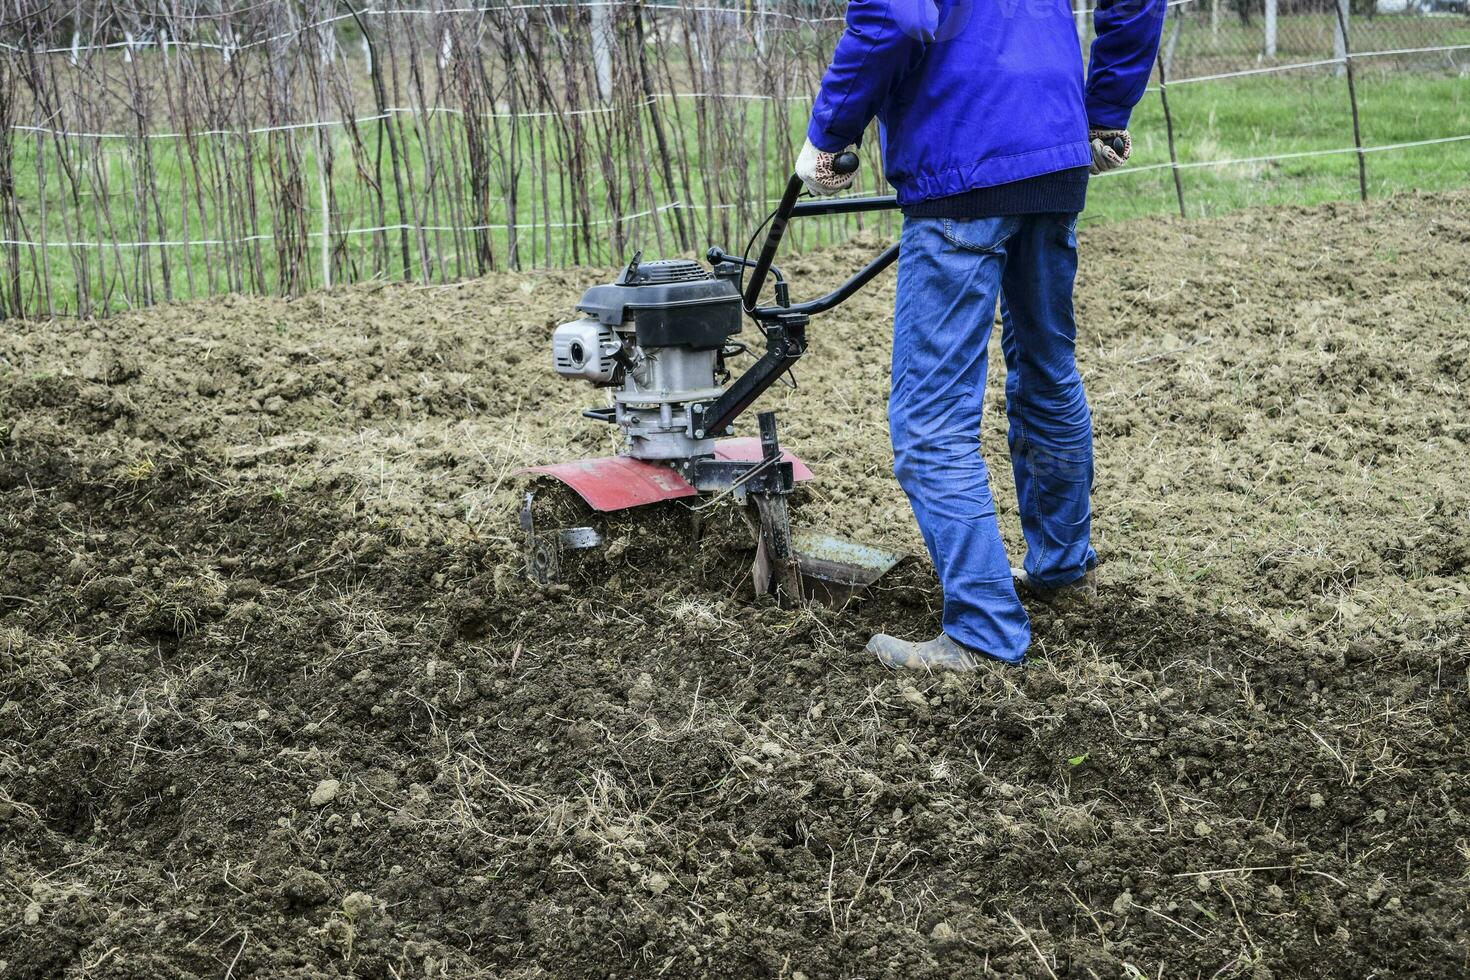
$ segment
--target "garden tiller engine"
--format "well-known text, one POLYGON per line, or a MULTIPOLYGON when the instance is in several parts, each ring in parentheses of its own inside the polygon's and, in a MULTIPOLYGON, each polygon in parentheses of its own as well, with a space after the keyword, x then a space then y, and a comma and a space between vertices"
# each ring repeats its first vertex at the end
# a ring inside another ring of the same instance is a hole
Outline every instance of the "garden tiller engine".
MULTIPOLYGON (((872 211, 896 206, 892 196, 799 201, 803 183, 793 175, 770 222, 768 235, 756 261, 711 247, 706 255, 711 268, 686 260, 631 261, 616 281, 588 288, 577 307, 584 317, 558 326, 552 336, 553 365, 558 374, 610 390, 610 405, 583 411, 585 417, 618 426, 623 436, 620 455, 531 468, 526 472, 552 478, 571 488, 594 511, 607 513, 677 500, 700 507, 698 498, 729 497, 743 506, 757 541, 752 570, 756 591, 839 604, 877 579, 900 559, 896 554, 820 534, 792 531, 788 502, 797 484, 813 476, 804 463, 779 445, 774 411, 759 412, 759 438, 733 438, 732 424, 806 352, 808 319, 841 303, 897 259, 898 245, 888 248, 834 292, 806 303, 791 303, 787 282, 772 261, 791 217, 872 211), (765 353, 733 381, 726 361, 747 351, 737 340, 748 315, 763 334, 765 353), (768 275, 774 275, 775 306, 758 305, 768 275)), ((571 554, 604 546, 604 533, 594 526, 548 527, 534 488, 526 493, 521 511, 529 574, 540 582, 558 581, 571 554)), ((838 158, 839 173, 855 170, 858 158, 850 153, 838 158)))

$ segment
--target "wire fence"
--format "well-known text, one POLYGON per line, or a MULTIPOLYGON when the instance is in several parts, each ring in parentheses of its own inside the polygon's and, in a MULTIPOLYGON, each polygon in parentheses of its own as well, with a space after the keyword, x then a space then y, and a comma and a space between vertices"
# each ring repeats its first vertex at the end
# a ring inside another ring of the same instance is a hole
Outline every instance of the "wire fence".
MULTIPOLYGON (((842 27, 842 4, 833 0, 753 0, 745 4, 616 1, 357 7, 341 0, 223 6, 218 0, 52 4, 31 0, 0 5, 0 316, 83 315, 232 291, 283 293, 375 277, 441 281, 503 268, 613 263, 635 247, 686 254, 710 242, 740 245, 777 197, 800 140, 822 70, 842 27)), ((1356 163, 1352 194, 1370 196, 1369 157, 1461 150, 1470 138, 1470 111, 1456 94, 1470 65, 1470 15, 1453 0, 1171 0, 1155 81, 1139 113, 1162 138, 1141 140, 1136 164, 1099 183, 1096 196, 1197 213, 1260 181, 1260 166, 1296 167, 1344 157, 1356 163), (1408 126, 1395 100, 1405 94, 1434 102, 1408 126), (1242 116, 1235 128, 1217 125, 1221 114, 1242 116)), ((892 233, 895 217, 803 221, 795 245, 839 239, 866 225, 892 233)), ((862 149, 867 190, 881 186, 881 164, 873 138, 862 149)), ((1091 37, 1090 8, 1075 8, 1082 51, 1091 37)))

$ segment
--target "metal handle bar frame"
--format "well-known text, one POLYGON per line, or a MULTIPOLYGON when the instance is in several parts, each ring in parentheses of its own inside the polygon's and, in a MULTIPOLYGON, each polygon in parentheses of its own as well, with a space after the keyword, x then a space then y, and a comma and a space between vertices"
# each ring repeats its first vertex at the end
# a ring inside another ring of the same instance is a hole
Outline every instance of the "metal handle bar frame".
POLYGON ((796 217, 869 212, 897 208, 897 201, 893 195, 797 201, 804 183, 794 174, 788 182, 746 287, 743 299, 744 311, 756 321, 769 322, 792 316, 808 316, 826 311, 841 303, 891 265, 898 258, 899 244, 891 245, 834 291, 817 299, 787 306, 758 307, 760 294, 789 221, 796 217))

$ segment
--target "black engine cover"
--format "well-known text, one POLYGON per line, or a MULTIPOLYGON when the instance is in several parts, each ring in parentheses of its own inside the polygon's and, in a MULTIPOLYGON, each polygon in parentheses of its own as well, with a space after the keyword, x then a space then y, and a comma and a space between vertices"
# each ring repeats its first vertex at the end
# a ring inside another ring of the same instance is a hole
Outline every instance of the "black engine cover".
POLYGON ((613 328, 633 322, 638 345, 645 348, 680 346, 700 350, 722 347, 728 338, 741 331, 742 301, 735 283, 717 277, 696 262, 678 259, 640 262, 636 257, 616 282, 589 288, 576 307, 613 328))

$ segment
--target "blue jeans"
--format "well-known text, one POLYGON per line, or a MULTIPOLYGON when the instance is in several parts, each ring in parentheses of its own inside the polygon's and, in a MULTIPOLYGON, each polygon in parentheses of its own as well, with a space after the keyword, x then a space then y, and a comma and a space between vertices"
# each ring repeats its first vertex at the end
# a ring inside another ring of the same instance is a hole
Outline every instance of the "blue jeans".
POLYGON ((1009 444, 1027 553, 1023 564, 1030 578, 1042 587, 1058 587, 1079 579, 1097 559, 1090 545, 1090 494, 1093 477, 1091 417, 1076 364, 1072 294, 1077 264, 1074 214, 1035 214, 972 219, 908 218, 903 225, 899 266, 889 418, 896 474, 909 499, 944 590, 943 630, 953 639, 986 655, 1014 663, 1022 660, 1030 642, 1030 624, 1017 596, 999 529, 979 440, 987 371, 987 351, 998 300, 1002 311, 1009 444))

